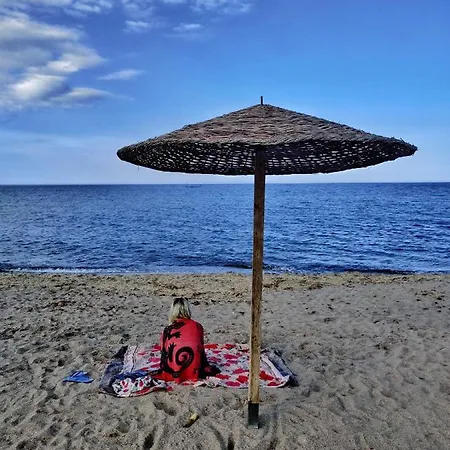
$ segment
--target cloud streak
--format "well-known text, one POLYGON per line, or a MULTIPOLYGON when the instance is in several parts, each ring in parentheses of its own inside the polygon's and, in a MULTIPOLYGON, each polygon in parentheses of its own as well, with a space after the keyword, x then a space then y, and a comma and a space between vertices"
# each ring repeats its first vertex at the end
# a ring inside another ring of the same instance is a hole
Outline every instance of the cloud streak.
POLYGON ((158 28, 162 27, 163 23, 159 20, 155 19, 150 21, 136 20, 125 20, 125 26, 124 31, 128 33, 142 33, 158 28))
POLYGON ((241 14, 248 13, 251 9, 253 5, 254 1, 252 0, 193 0, 192 5, 193 10, 199 12, 211 12, 227 14, 241 14))
POLYGON ((155 0, 121 0, 124 12, 127 17, 134 20, 140 20, 147 19, 153 16, 156 10, 155 0))
POLYGON ((178 33, 184 33, 197 32, 203 29, 203 25, 196 23, 181 23, 180 25, 176 26, 173 30, 178 33))
POLYGON ((76 106, 85 104, 89 104, 108 98, 116 97, 115 95, 103 90, 96 89, 83 87, 77 87, 63 94, 52 99, 54 103, 59 103, 64 106, 76 106))
POLYGON ((44 12, 60 10, 70 15, 77 17, 85 17, 91 14, 101 14, 109 12, 114 6, 114 0, 2 0, 0 4, 0 13, 11 15, 21 13, 25 13, 29 14, 34 10, 40 12, 44 12))
POLYGON ((32 42, 39 43, 45 42, 74 41, 80 39, 80 31, 55 25, 49 25, 31 20, 29 16, 25 15, 0 18, 0 41, 4 47, 18 47, 24 44, 32 42))
POLYGON ((167 34, 167 36, 172 37, 179 38, 187 40, 197 40, 202 38, 206 36, 207 29, 203 25, 199 23, 182 23, 172 28, 172 34, 167 34))
POLYGON ((111 81, 119 80, 121 81, 134 79, 144 73, 144 71, 133 69, 126 69, 118 71, 102 76, 101 75, 98 79, 100 80, 111 81))
MULTIPOLYGON (((244 14, 250 12, 256 0, 121 0, 125 16, 127 17, 124 31, 131 33, 144 33, 158 28, 162 28, 167 24, 167 20, 163 19, 165 11, 169 11, 177 10, 184 11, 186 15, 196 13, 203 16, 208 15, 218 16, 219 15, 229 15, 244 14)), ((173 34, 165 34, 168 36, 193 37, 194 30, 199 35, 200 30, 203 26, 196 23, 183 23, 172 28, 173 34), (198 28, 194 29, 182 28, 186 26, 193 25, 198 28)))

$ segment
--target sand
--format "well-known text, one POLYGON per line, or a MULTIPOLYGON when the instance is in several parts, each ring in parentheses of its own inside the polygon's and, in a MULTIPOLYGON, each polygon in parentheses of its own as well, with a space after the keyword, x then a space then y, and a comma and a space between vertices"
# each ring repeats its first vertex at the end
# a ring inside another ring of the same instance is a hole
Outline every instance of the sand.
POLYGON ((247 392, 242 390, 181 387, 171 392, 157 392, 140 398, 118 399, 98 392, 98 381, 105 364, 122 344, 157 343, 161 329, 166 325, 169 304, 176 295, 191 299, 194 318, 204 324, 208 342, 231 342, 246 343, 248 339, 250 277, 242 275, 122 276, 1 274, 0 279, 1 318, 0 399, 0 448, 19 449, 268 449, 450 449, 450 275, 379 276, 349 273, 323 276, 266 276, 262 322, 263 346, 278 349, 299 379, 299 386, 262 391, 260 430, 251 430, 246 427, 247 392), (74 369, 87 370, 96 380, 90 384, 62 384, 62 379, 74 369), (182 426, 193 411, 201 416, 189 429, 182 426))

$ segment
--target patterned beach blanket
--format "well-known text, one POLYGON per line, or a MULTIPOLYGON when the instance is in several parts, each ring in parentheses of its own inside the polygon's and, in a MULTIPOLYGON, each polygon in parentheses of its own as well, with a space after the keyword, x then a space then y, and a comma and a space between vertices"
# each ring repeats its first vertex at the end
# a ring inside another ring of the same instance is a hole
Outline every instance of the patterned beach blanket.
MULTIPOLYGON (((152 378, 152 373, 159 368, 160 360, 160 346, 156 345, 151 346, 140 345, 122 347, 105 369, 100 384, 100 391, 120 397, 126 397, 143 395, 153 391, 162 389, 171 390, 178 385, 173 382, 166 382, 152 378)), ((218 375, 194 382, 184 382, 183 385, 235 388, 242 389, 248 387, 249 371, 249 349, 248 345, 230 344, 205 344, 205 351, 209 362, 221 369, 218 375)), ((296 385, 296 378, 278 354, 274 351, 265 349, 261 353, 260 378, 261 387, 276 388, 291 384, 296 385)))

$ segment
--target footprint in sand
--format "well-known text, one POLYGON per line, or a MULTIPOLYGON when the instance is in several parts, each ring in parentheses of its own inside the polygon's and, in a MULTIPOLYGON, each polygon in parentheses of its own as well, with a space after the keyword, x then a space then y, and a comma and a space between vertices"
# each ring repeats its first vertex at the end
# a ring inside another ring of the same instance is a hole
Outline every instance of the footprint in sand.
POLYGON ((163 411, 166 413, 171 416, 175 416, 177 412, 176 409, 170 406, 165 404, 162 402, 156 402, 155 400, 154 405, 158 410, 163 411))
POLYGON ((153 433, 151 433, 145 437, 142 448, 144 450, 148 450, 152 448, 154 444, 154 440, 153 433))
POLYGON ((235 444, 234 440, 232 436, 229 436, 226 442, 225 438, 222 434, 221 430, 216 427, 216 426, 212 424, 211 423, 209 427, 210 429, 214 435, 221 449, 234 450, 235 448, 235 444), (226 447, 225 448, 225 443, 226 443, 226 447))

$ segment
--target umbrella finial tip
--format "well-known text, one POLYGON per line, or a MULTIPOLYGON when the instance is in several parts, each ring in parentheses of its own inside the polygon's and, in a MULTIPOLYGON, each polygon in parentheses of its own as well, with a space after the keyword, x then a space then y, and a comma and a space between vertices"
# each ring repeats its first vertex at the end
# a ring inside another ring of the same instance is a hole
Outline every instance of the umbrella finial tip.
POLYGON ((263 96, 260 96, 260 101, 262 106, 264 104, 263 101, 263 96))

